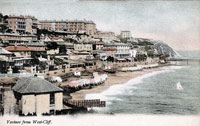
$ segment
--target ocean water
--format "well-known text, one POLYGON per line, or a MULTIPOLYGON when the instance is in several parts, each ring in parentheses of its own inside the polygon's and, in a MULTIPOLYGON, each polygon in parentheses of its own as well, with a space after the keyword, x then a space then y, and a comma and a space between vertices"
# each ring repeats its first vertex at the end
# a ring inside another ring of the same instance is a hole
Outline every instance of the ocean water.
POLYGON ((99 98, 106 101, 107 105, 105 108, 93 108, 94 111, 98 113, 106 113, 129 114, 153 114, 176 115, 200 115, 200 63, 190 63, 190 61, 188 66, 184 63, 180 66, 174 66, 164 67, 159 71, 157 71, 132 79, 126 83, 112 86, 108 89, 101 93, 94 94, 90 94, 86 95, 86 99, 99 98), (179 81, 182 86, 183 90, 177 89, 177 84, 179 81))

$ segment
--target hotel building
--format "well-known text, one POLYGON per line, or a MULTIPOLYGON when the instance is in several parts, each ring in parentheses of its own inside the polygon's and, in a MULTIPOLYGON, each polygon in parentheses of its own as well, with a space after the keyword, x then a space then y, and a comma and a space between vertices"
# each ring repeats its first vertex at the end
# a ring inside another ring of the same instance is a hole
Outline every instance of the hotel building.
POLYGON ((84 33, 84 32, 89 35, 93 36, 95 35, 97 31, 96 29, 96 25, 93 21, 79 20, 67 21, 69 20, 65 21, 61 20, 62 21, 52 21, 46 20, 44 21, 40 21, 40 29, 45 29, 51 31, 64 32, 62 31, 69 32, 75 32, 84 33))
POLYGON ((120 43, 109 43, 104 46, 104 50, 109 49, 116 49, 116 51, 114 55, 114 58, 118 59, 119 58, 129 58, 131 56, 130 51, 131 45, 130 44, 120 43))
POLYGON ((35 17, 29 16, 9 16, 8 19, 8 25, 10 29, 13 29, 11 30, 15 33, 27 34, 26 33, 32 34, 36 34, 37 33, 38 21, 35 17))
POLYGON ((128 39, 132 38, 131 32, 129 31, 121 31, 120 37, 123 39, 128 39))

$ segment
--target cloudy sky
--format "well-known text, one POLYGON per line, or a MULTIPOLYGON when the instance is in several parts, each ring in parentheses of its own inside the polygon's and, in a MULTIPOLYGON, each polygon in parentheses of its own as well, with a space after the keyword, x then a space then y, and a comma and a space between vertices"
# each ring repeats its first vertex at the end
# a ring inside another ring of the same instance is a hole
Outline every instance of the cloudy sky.
POLYGON ((162 1, 154 0, 150 1, 140 0, 16 0, 0 0, 0 12, 4 14, 28 15, 32 15, 36 17, 40 20, 49 19, 54 19, 58 20, 65 19, 82 19, 93 20, 97 25, 98 30, 107 31, 112 31, 119 35, 121 30, 131 30, 133 37, 147 38, 151 38, 156 40, 160 40, 164 41, 172 47, 177 50, 200 50, 200 1, 172 1, 162 1))

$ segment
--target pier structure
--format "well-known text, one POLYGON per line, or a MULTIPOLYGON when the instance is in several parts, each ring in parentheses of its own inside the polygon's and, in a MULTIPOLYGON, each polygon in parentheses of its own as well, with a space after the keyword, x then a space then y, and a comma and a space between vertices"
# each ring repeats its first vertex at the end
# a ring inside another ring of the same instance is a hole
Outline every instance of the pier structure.
POLYGON ((200 64, 200 59, 196 58, 180 57, 182 58, 169 58, 168 61, 174 61, 176 65, 178 62, 185 62, 188 66, 190 62, 196 63, 194 62, 196 62, 200 64))
POLYGON ((63 101, 64 105, 74 108, 85 108, 100 107, 106 107, 106 102, 104 101, 100 101, 100 99, 93 99, 89 100, 65 100, 63 101))

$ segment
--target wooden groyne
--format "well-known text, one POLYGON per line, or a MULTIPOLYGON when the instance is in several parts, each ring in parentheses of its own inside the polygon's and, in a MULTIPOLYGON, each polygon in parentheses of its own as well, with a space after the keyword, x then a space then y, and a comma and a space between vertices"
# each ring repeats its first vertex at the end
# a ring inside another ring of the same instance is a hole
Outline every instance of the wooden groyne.
POLYGON ((64 100, 64 104, 70 107, 74 107, 79 108, 83 107, 84 108, 99 107, 106 107, 106 102, 104 101, 100 101, 100 99, 94 99, 90 100, 64 100))

